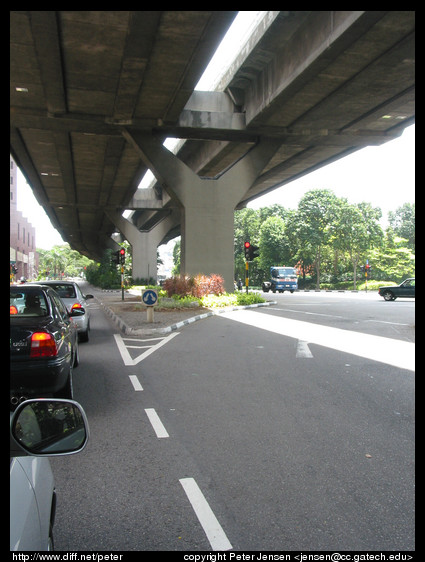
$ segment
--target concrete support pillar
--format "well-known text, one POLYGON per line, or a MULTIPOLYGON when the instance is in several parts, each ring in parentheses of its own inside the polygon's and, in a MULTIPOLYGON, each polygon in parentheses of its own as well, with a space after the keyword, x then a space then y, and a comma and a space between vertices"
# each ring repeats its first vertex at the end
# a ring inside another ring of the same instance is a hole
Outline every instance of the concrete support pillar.
POLYGON ((152 239, 153 238, 150 232, 141 232, 127 219, 117 213, 107 213, 111 219, 132 247, 133 264, 132 275, 134 279, 148 279, 151 277, 156 280, 157 266, 157 246, 152 239))
POLYGON ((137 227, 129 220, 118 213, 107 212, 109 217, 132 246, 132 277, 135 279, 147 279, 151 278, 157 281, 157 249, 159 245, 169 231, 178 224, 179 218, 175 213, 166 218, 149 231, 139 231, 137 227))
POLYGON ((199 177, 185 164, 169 151, 158 141, 148 134, 123 131, 123 135, 136 148, 145 164, 149 167, 168 194, 182 207, 181 224, 181 272, 189 275, 217 273, 224 278, 226 292, 234 290, 234 209, 249 189, 281 143, 274 139, 263 139, 229 170, 217 179, 204 179, 199 177))

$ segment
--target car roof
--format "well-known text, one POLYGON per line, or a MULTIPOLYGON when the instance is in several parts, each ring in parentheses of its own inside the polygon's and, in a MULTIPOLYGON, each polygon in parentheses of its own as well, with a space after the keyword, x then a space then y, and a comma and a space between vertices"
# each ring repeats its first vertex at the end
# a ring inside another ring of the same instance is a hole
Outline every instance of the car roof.
POLYGON ((68 285, 72 285, 77 284, 73 281, 65 280, 45 280, 47 281, 39 282, 39 284, 45 285, 56 284, 54 285, 61 284, 68 285))
POLYGON ((10 289, 17 290, 15 291, 20 292, 23 290, 28 290, 30 291, 38 289, 39 290, 43 289, 43 284, 39 283, 30 283, 28 284, 10 285, 10 289))
POLYGON ((42 291, 46 294, 52 293, 59 296, 53 287, 45 285, 42 283, 27 283, 29 284, 10 285, 10 289, 13 289, 13 291, 18 293, 23 292, 27 293, 30 292, 38 292, 42 291))

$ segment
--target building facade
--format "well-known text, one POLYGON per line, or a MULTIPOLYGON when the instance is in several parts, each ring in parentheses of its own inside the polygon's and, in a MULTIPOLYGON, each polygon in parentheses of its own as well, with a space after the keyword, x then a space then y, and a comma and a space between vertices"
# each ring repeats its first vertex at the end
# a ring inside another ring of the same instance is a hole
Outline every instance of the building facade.
POLYGON ((38 272, 38 255, 36 251, 36 230, 17 208, 17 187, 18 169, 15 161, 10 156, 10 269, 11 281, 15 281, 23 277, 29 280, 36 279, 38 272))

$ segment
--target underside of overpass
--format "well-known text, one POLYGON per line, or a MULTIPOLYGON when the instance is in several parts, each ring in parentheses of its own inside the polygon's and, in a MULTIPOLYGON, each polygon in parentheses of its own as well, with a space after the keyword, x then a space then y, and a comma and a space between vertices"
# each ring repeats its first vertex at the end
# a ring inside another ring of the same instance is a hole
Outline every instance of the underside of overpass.
POLYGON ((133 262, 140 264, 135 276, 142 276, 149 262, 152 277, 157 245, 181 232, 184 272, 223 273, 228 287, 233 279, 233 234, 229 235, 234 209, 265 193, 363 147, 382 144, 398 136, 415 118, 415 13, 411 11, 268 11, 214 92, 194 92, 195 86, 237 12, 179 11, 12 11, 10 22, 10 79, 11 153, 53 224, 72 248, 98 261, 105 249, 115 245, 111 235, 118 229, 133 246, 133 262), (161 145, 167 136, 185 140, 175 157, 161 145), (151 189, 137 189, 148 168, 158 180, 151 189), (129 221, 122 218, 123 210, 134 210, 129 221), (209 261, 201 255, 207 240, 209 261))

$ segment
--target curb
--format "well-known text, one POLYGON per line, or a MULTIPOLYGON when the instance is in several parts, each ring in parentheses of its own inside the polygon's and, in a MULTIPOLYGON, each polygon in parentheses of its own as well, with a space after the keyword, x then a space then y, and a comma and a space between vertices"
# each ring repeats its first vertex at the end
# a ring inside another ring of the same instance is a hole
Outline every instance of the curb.
POLYGON ((165 328, 159 329, 162 333, 167 333, 178 329, 199 320, 212 316, 218 315, 227 312, 259 307, 263 307, 278 303, 275 301, 270 301, 270 302, 239 306, 229 307, 215 311, 211 311, 182 321, 165 328))
POLYGON ((131 328, 117 315, 106 305, 95 296, 95 300, 100 304, 106 313, 114 322, 125 335, 145 335, 162 333, 164 334, 172 332, 200 320, 227 312, 267 306, 277 304, 277 301, 271 301, 264 303, 259 303, 250 305, 236 306, 200 314, 164 328, 131 328))

